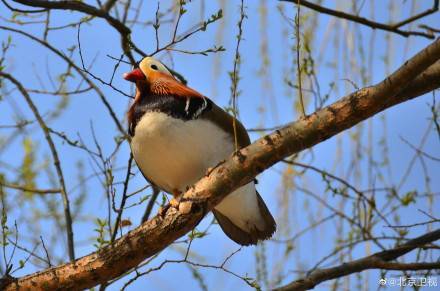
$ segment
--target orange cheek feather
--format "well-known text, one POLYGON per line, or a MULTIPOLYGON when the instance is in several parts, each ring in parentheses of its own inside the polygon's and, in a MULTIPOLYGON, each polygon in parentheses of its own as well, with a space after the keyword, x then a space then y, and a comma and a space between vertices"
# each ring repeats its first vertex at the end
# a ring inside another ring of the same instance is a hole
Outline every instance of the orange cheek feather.
POLYGON ((165 95, 173 95, 178 97, 187 98, 203 98, 203 95, 179 82, 171 76, 160 72, 154 72, 148 78, 151 85, 150 89, 154 94, 165 95))

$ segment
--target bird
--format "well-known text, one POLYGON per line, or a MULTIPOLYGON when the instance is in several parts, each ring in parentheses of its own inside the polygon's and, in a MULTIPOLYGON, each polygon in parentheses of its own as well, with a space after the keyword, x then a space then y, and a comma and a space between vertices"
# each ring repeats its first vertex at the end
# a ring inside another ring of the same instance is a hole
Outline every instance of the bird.
MULTIPOLYGON (((133 67, 132 71, 123 75, 125 80, 135 83, 135 97, 127 113, 128 132, 131 137, 130 146, 134 160, 145 179, 162 190, 171 194, 177 199, 191 186, 205 175, 208 169, 211 169, 233 154, 237 148, 243 148, 250 144, 249 135, 242 124, 207 97, 177 80, 165 65, 152 57, 145 57, 133 67)), ((231 239, 240 245, 256 245, 259 241, 269 239, 276 230, 276 222, 252 181, 234 191, 224 198, 212 211, 223 232, 231 239)))

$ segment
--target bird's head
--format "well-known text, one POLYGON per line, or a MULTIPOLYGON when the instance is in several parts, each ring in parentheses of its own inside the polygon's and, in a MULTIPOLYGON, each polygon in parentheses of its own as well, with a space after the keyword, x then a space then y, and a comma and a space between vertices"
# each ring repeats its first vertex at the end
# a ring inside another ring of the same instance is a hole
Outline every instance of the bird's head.
POLYGON ((167 76, 172 76, 171 72, 162 63, 155 59, 151 57, 145 57, 132 71, 123 75, 125 80, 137 83, 140 82, 145 82, 149 83, 153 80, 157 78, 162 74, 169 75, 167 76))
POLYGON ((203 96, 199 93, 176 80, 172 74, 164 64, 151 57, 145 57, 132 71, 123 75, 124 79, 136 83, 137 92, 136 93, 135 100, 139 100, 149 96, 150 94, 155 95, 164 95, 173 96, 177 98, 203 98, 203 96))
POLYGON ((141 105, 143 100, 149 100, 150 97, 155 99, 163 97, 166 98, 172 97, 178 99, 184 99, 188 107, 190 103, 189 101, 193 98, 202 99, 206 101, 204 96, 183 84, 176 79, 174 77, 165 65, 151 57, 145 57, 131 72, 123 74, 124 80, 136 83, 136 94, 134 100, 128 112, 128 118, 130 125, 129 131, 131 135, 134 133, 134 129, 135 119, 134 114, 136 106, 141 105))

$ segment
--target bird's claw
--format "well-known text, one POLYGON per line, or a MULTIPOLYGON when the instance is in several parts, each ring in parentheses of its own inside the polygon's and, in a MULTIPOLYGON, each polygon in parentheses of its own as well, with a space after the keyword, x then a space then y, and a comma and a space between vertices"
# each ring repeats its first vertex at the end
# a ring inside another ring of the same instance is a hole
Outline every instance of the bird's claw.
POLYGON ((172 198, 169 203, 169 205, 173 207, 174 208, 178 209, 179 207, 180 202, 181 198, 181 196, 180 196, 176 198, 172 198))
POLYGON ((175 208, 175 209, 179 210, 180 200, 181 200, 181 196, 177 196, 179 197, 173 198, 171 199, 167 205, 163 206, 160 207, 158 212, 159 216, 161 216, 163 219, 165 216, 165 215, 170 208, 171 207, 175 208))

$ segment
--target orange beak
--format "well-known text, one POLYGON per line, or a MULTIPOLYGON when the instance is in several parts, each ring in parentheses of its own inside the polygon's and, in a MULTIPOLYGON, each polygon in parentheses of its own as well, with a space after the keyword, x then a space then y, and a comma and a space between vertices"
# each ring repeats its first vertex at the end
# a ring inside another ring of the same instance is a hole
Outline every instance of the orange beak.
POLYGON ((135 81, 145 80, 146 78, 142 71, 138 68, 137 68, 132 71, 128 73, 125 73, 123 76, 124 79, 131 82, 137 82, 135 81))

